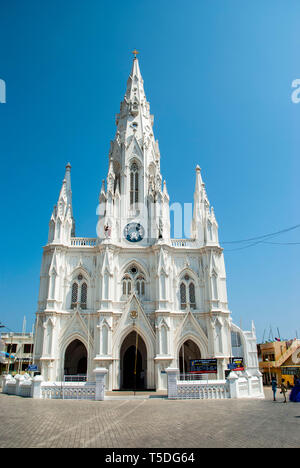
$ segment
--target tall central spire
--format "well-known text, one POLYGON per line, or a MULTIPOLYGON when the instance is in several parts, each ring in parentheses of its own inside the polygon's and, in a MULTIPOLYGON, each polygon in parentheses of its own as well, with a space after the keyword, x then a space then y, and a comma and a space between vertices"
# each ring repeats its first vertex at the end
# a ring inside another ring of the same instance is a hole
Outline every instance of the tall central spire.
POLYGON ((154 163, 160 176, 160 157, 158 144, 155 140, 153 132, 153 125, 154 119, 150 112, 150 105, 146 98, 144 87, 144 82, 141 73, 138 60, 136 56, 137 51, 135 50, 135 56, 133 60, 131 71, 128 80, 125 95, 120 107, 120 111, 116 118, 116 122, 117 128, 115 138, 111 145, 109 159, 113 159, 115 168, 120 165, 120 170, 125 170, 126 166, 135 156, 141 162, 146 176, 149 164, 154 163))
POLYGON ((130 73, 127 81, 126 92, 120 106, 120 112, 116 116, 116 135, 110 146, 109 157, 109 167, 107 181, 107 189, 104 195, 102 186, 101 192, 102 196, 101 200, 105 203, 105 224, 112 226, 112 237, 119 241, 123 238, 123 228, 134 221, 138 224, 142 224, 147 232, 148 239, 157 239, 162 232, 160 225, 169 226, 169 220, 162 220, 162 213, 169 212, 165 207, 169 202, 166 188, 162 190, 162 177, 160 171, 160 155, 158 143, 154 138, 153 127, 154 118, 150 113, 150 105, 146 98, 143 81, 136 50, 133 50, 134 56, 130 73), (154 203, 155 209, 149 206, 154 203))
POLYGON ((155 139, 154 138, 152 127, 153 125, 153 116, 150 115, 150 106, 146 98, 144 87, 144 82, 141 73, 137 56, 133 60, 131 71, 127 83, 126 93, 120 107, 120 112, 116 118, 117 127, 116 136, 121 142, 127 143, 129 138, 133 136, 138 140, 140 145, 149 145, 149 138, 155 139))

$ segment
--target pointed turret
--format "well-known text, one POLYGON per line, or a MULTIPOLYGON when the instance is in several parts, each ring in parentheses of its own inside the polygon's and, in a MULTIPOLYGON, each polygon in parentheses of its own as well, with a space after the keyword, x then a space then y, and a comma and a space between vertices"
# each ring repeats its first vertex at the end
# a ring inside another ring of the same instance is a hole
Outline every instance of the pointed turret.
POLYGON ((69 244, 70 238, 71 237, 75 236, 75 223, 73 215, 71 181, 71 166, 69 162, 66 167, 65 176, 63 180, 57 204, 55 205, 50 219, 49 228, 48 243, 63 244, 69 244))
POLYGON ((194 204, 192 225, 191 229, 192 237, 199 241, 200 245, 204 245, 204 226, 205 212, 203 196, 203 191, 204 185, 201 174, 201 170, 199 165, 197 165, 196 170, 196 179, 194 197, 194 204))
POLYGON ((218 245, 218 225, 215 216, 213 207, 210 208, 210 204, 206 192, 199 165, 196 166, 196 179, 194 197, 194 205, 192 225, 191 232, 192 230, 192 237, 196 239, 201 245, 216 244, 218 245))

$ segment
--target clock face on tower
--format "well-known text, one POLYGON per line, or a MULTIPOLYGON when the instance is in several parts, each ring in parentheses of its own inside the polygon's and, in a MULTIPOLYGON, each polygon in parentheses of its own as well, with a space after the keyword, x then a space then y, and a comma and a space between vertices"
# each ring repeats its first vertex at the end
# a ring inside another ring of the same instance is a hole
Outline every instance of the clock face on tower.
POLYGON ((124 236, 128 242, 137 242, 141 241, 144 237, 145 235, 145 231, 143 227, 140 223, 130 223, 125 226, 124 231, 124 236))

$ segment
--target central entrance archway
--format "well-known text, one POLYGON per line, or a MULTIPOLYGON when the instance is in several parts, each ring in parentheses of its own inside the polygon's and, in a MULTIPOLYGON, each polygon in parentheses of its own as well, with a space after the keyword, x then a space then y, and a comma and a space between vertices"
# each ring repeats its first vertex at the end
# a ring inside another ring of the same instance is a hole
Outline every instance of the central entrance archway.
POLYGON ((87 375, 87 352, 86 348, 80 340, 76 339, 70 343, 65 352, 64 369, 64 375, 87 375))
POLYGON ((132 331, 124 340, 120 350, 121 382, 120 388, 124 390, 141 390, 147 388, 147 384, 146 380, 147 374, 147 350, 144 341, 140 335, 137 336, 136 332, 132 331), (134 372, 136 366, 136 375, 134 372))

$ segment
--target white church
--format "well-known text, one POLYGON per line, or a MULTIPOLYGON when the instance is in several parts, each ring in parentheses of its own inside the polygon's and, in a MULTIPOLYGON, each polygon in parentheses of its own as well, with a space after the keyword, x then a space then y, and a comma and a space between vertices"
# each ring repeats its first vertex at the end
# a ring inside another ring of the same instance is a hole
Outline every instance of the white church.
POLYGON ((210 205, 202 178, 200 167, 196 167, 191 234, 190 239, 172 239, 170 231, 170 208, 167 187, 161 176, 159 147, 153 133, 153 117, 146 97, 138 60, 135 55, 124 98, 116 119, 116 135, 110 146, 107 179, 103 181, 99 197, 97 238, 76 237, 72 204, 71 165, 67 164, 64 180, 50 220, 48 242, 43 249, 38 306, 36 317, 34 359, 45 381, 62 381, 66 375, 86 375, 88 380, 94 380, 93 369, 106 368, 106 390, 137 388, 163 390, 167 387, 166 368, 178 368, 181 373, 190 373, 192 359, 217 359, 217 379, 224 379, 226 368, 232 357, 242 357, 248 373, 258 371, 255 329, 245 332, 232 323, 227 297, 226 276, 223 252, 218 239, 218 226, 213 209, 210 205))

